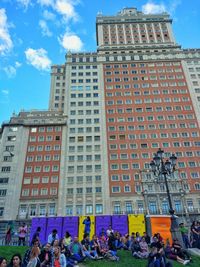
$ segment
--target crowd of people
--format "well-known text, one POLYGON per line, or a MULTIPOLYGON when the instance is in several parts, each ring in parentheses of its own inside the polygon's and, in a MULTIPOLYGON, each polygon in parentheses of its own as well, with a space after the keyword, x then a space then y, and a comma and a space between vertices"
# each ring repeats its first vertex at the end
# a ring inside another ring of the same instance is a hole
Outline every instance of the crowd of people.
MULTIPOLYGON (((85 261, 85 259, 96 260, 107 259, 111 261, 119 261, 120 259, 118 253, 119 250, 128 250, 135 259, 147 259, 148 267, 171 267, 174 260, 184 265, 188 264, 192 260, 186 249, 183 248, 178 239, 173 239, 172 243, 168 240, 164 241, 159 232, 150 237, 145 231, 141 236, 138 231, 135 233, 122 235, 117 231, 113 230, 111 224, 106 231, 103 227, 98 235, 93 235, 91 239, 90 238, 91 222, 89 216, 82 222, 85 225, 84 230, 83 239, 79 241, 78 236, 72 238, 69 232, 66 232, 64 237, 60 238, 58 235, 57 229, 53 229, 51 233, 48 236, 46 244, 42 245, 40 241, 40 235, 41 229, 39 226, 33 235, 29 249, 25 253, 23 259, 20 254, 14 254, 8 266, 5 258, 0 258, 0 267, 71 267, 78 266, 79 263, 85 261)), ((182 224, 180 224, 180 229, 185 247, 185 248, 198 247, 200 242, 200 226, 199 222, 193 222, 191 229, 192 240, 189 237, 188 229, 182 224)), ((20 245, 23 244, 24 240, 23 236, 20 236, 20 245)))

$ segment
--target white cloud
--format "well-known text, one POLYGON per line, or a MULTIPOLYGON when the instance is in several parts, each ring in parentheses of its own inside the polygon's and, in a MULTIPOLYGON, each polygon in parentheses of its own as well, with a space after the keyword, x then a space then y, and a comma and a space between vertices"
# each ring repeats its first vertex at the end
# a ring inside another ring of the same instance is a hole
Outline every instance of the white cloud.
POLYGON ((9 78, 14 78, 16 75, 16 68, 12 66, 8 66, 4 68, 4 70, 9 78))
POLYGON ((5 9, 0 9, 0 55, 4 55, 12 49, 13 45, 8 29, 8 25, 7 18, 6 14, 5 9))
POLYGON ((177 7, 177 6, 181 4, 182 0, 173 0, 170 2, 169 9, 169 13, 172 14, 174 13, 177 7))
POLYGON ((54 10, 59 14, 64 17, 65 20, 69 20, 71 19, 75 21, 77 21, 79 17, 77 13, 75 11, 74 6, 78 4, 79 2, 80 1, 66 0, 38 0, 38 3, 42 6, 51 6, 53 10, 54 10))
POLYGON ((16 61, 15 64, 16 69, 17 68, 21 67, 22 64, 20 62, 16 61))
POLYGON ((18 3, 22 5, 25 9, 27 9, 31 3, 31 0, 17 0, 18 3))
POLYGON ((25 52, 26 58, 28 63, 33 66, 37 69, 40 70, 47 71, 49 70, 51 65, 51 61, 48 57, 47 55, 47 51, 42 48, 35 50, 31 48, 28 48, 25 52))
POLYGON ((55 4, 55 10, 59 13, 64 16, 64 18, 68 20, 68 19, 72 19, 76 21, 78 20, 78 15, 75 11, 74 7, 71 1, 69 0, 57 0, 55 4))
POLYGON ((42 35, 45 36, 51 37, 52 35, 52 33, 49 29, 47 25, 46 21, 42 20, 39 21, 39 26, 41 27, 42 31, 42 35))
POLYGON ((68 33, 66 33, 58 39, 61 45, 67 50, 73 51, 77 51, 77 52, 81 50, 83 46, 83 44, 81 40, 77 35, 68 33))
POLYGON ((5 89, 2 89, 1 91, 3 95, 7 96, 9 94, 9 90, 5 89))
POLYGON ((142 7, 142 12, 145 14, 156 14, 161 13, 166 11, 166 6, 163 4, 154 4, 154 3, 150 1, 148 2, 144 5, 142 7))
POLYGON ((40 5, 45 6, 53 6, 54 0, 39 0, 37 1, 40 5))
POLYGON ((53 21, 53 19, 54 21, 56 17, 54 13, 53 15, 53 13, 48 11, 49 10, 45 10, 43 13, 43 15, 44 19, 53 21))
POLYGON ((3 68, 3 69, 7 75, 9 79, 10 78, 14 78, 16 76, 17 68, 21 67, 21 63, 17 61, 14 66, 9 65, 9 66, 3 68))

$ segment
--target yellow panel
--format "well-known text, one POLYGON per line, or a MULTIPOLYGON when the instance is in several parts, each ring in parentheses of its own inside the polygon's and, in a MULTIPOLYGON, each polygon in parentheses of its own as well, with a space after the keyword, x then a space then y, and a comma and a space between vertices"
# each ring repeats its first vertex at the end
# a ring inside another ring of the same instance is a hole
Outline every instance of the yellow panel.
MULTIPOLYGON (((79 240, 80 242, 83 238, 84 233, 84 229, 85 225, 84 226, 83 222, 86 217, 87 216, 79 216, 79 240)), ((94 236, 95 230, 95 216, 91 215, 93 216, 89 216, 91 220, 90 235, 90 239, 92 239, 93 234, 94 236)))
POLYGON ((144 214, 132 215, 134 214, 130 214, 128 215, 129 229, 129 234, 131 234, 133 232, 139 232, 141 236, 142 235, 144 234, 142 233, 146 231, 145 226, 145 221, 144 214))

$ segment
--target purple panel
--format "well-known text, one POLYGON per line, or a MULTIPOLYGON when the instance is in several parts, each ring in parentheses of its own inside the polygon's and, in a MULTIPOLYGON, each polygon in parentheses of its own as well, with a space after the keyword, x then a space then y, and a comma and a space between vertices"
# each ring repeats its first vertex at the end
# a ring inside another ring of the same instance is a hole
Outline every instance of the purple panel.
POLYGON ((41 231, 39 236, 41 244, 44 244, 46 241, 45 237, 46 235, 46 228, 47 218, 33 218, 32 221, 30 233, 30 237, 29 241, 31 242, 32 240, 32 238, 38 227, 41 227, 41 231))
POLYGON ((65 232, 68 231, 73 239, 76 236, 78 236, 79 222, 79 217, 77 216, 71 216, 69 217, 64 217, 63 222, 62 233, 62 237, 66 236, 65 235, 65 232))
POLYGON ((51 217, 47 219, 46 237, 46 242, 48 239, 48 235, 51 234, 52 230, 55 229, 57 230, 59 239, 62 237, 62 231, 63 217, 51 217))
POLYGON ((111 223, 111 217, 110 215, 106 215, 104 216, 96 216, 95 219, 96 219, 95 224, 95 232, 97 236, 100 236, 102 232, 103 229, 106 233, 106 231, 111 223))
POLYGON ((114 231, 118 231, 119 232, 123 235, 127 233, 128 233, 128 219, 127 215, 113 215, 112 218, 112 228, 114 231))

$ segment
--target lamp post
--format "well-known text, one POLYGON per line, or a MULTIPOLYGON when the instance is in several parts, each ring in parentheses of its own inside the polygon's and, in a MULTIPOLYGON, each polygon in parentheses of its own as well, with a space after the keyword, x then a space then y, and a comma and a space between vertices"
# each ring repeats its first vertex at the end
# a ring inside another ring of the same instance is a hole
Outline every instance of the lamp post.
POLYGON ((173 239, 176 238, 182 243, 182 239, 181 234, 179 230, 179 226, 177 220, 178 217, 174 214, 174 210, 173 207, 170 193, 169 189, 167 176, 169 176, 174 173, 176 169, 175 169, 177 157, 173 153, 168 160, 164 160, 164 152, 160 147, 150 164, 151 169, 153 173, 156 177, 160 177, 160 176, 164 177, 164 181, 166 189, 167 196, 169 204, 169 213, 171 216, 171 227, 170 229, 172 236, 173 239))

